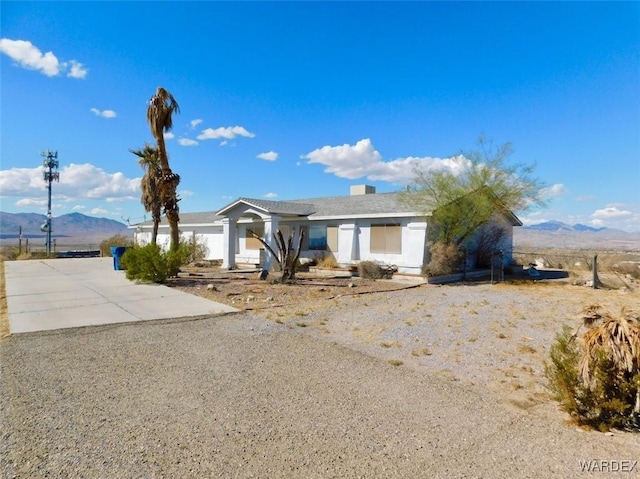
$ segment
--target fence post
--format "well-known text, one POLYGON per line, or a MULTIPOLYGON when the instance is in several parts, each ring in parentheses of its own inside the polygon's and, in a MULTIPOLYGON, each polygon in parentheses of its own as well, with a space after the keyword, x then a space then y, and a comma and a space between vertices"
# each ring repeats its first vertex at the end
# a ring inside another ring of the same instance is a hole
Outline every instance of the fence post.
POLYGON ((465 281, 466 279, 467 259, 467 251, 466 247, 463 247, 463 263, 462 267, 463 271, 462 281, 465 281))
POLYGON ((594 254, 592 268, 592 285, 593 289, 597 289, 599 281, 597 271, 597 254, 594 254))

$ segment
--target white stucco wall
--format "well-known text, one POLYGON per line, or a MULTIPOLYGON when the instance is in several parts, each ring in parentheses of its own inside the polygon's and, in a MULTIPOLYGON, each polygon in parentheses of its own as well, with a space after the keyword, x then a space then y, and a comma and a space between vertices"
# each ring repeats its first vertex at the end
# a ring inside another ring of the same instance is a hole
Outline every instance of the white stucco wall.
MULTIPOLYGON (((402 253, 392 254, 370 253, 371 229, 371 224, 392 224, 391 220, 378 219, 374 220, 362 219, 346 221, 342 223, 335 221, 302 222, 283 221, 278 225, 287 233, 298 229, 301 225, 310 226, 338 226, 338 251, 333 253, 339 264, 345 266, 367 260, 396 265, 400 273, 420 274, 425 257, 427 222, 418 218, 406 218, 396 222, 401 228, 402 253)), ((204 243, 208 249, 207 260, 221 260, 223 256, 223 225, 204 226, 194 225, 181 225, 181 236, 189 241, 195 233, 198 241, 204 243)), ((246 249, 247 230, 253 226, 249 223, 238 223, 235 238, 235 263, 249 263, 260 264, 260 249, 246 249)), ((157 242, 162 248, 168 248, 170 241, 169 231, 160 229, 157 242)), ((151 231, 146 229, 135 234, 137 244, 146 244, 150 241, 151 231)), ((313 250, 306 250, 301 253, 302 258, 314 258, 322 255, 323 251, 313 250)))

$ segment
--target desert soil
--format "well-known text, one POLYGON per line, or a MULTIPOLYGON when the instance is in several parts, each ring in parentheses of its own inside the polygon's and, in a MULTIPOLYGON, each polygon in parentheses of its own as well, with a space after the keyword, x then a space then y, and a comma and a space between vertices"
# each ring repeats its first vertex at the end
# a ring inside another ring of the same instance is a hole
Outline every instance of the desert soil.
MULTIPOLYGON (((193 268, 169 282, 169 286, 247 311, 288 328, 302 328, 308 333, 389 362, 471 386, 489 388, 508 406, 545 414, 556 414, 545 383, 544 368, 554 336, 566 325, 577 331, 582 323, 580 314, 587 305, 598 304, 615 315, 624 307, 640 309, 640 284, 632 278, 625 278, 626 287, 593 289, 584 284, 590 279, 589 272, 551 281, 515 280, 497 284, 486 281, 440 285, 425 284, 420 278, 388 280, 371 280, 302 273, 295 284, 285 285, 259 280, 258 273, 220 273, 213 269, 193 268)), ((619 278, 600 275, 604 283, 620 285, 619 278)))
POLYGON ((297 285, 279 285, 257 280, 257 273, 224 273, 192 271, 201 275, 172 279, 170 286, 232 305, 244 311, 224 316, 93 327, 11 336, 0 341, 0 477, 186 477, 399 478, 410 477, 457 478, 522 478, 589 477, 583 461, 596 461, 596 468, 626 468, 623 477, 639 477, 640 435, 619 430, 609 434, 581 430, 569 424, 545 391, 542 366, 555 332, 564 324, 578 327, 577 315, 585 305, 598 303, 611 310, 640 304, 638 289, 594 290, 567 282, 503 284, 479 283, 444 286, 301 275, 297 285))

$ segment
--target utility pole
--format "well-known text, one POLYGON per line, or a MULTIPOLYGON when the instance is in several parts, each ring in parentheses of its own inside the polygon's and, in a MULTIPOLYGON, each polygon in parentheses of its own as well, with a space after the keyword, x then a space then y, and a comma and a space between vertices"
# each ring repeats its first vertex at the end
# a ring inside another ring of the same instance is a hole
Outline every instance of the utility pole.
POLYGON ((46 256, 50 258, 51 252, 52 218, 51 206, 52 200, 52 181, 59 181, 59 172, 55 171, 59 166, 57 159, 57 151, 55 152, 48 150, 41 153, 41 156, 44 158, 43 165, 45 169, 43 173, 44 179, 48 185, 48 206, 46 222, 41 226, 41 230, 47 234, 46 245, 46 256))

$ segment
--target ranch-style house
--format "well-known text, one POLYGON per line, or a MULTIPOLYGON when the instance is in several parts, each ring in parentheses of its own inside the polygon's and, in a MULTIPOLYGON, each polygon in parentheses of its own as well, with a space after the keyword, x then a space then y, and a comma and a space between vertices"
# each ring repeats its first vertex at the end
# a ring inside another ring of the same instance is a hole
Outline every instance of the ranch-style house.
MULTIPOLYGON (((351 187, 350 195, 286 201, 277 201, 240 197, 216 212, 180 213, 180 230, 183 238, 196 240, 206 246, 209 260, 222 260, 222 268, 234 269, 240 264, 253 264, 269 267, 271 261, 262 244, 248 233, 252 231, 272 244, 273 233, 280 229, 286 239, 292 233, 297 243, 298 235, 304 231, 301 258, 315 258, 331 254, 338 264, 346 267, 366 260, 396 266, 399 274, 420 274, 424 265, 429 262, 428 239, 429 228, 433 227, 430 216, 399 200, 399 193, 376 193, 374 187, 367 185, 356 185, 351 187)), ((511 264, 513 227, 523 225, 513 213, 506 211, 495 214, 493 219, 504 231, 502 243, 494 246, 504 252, 503 265, 511 264)), ((150 243, 153 222, 147 221, 133 226, 136 244, 150 243)), ((166 221, 161 221, 156 243, 162 245, 169 244, 169 228, 166 221)))

